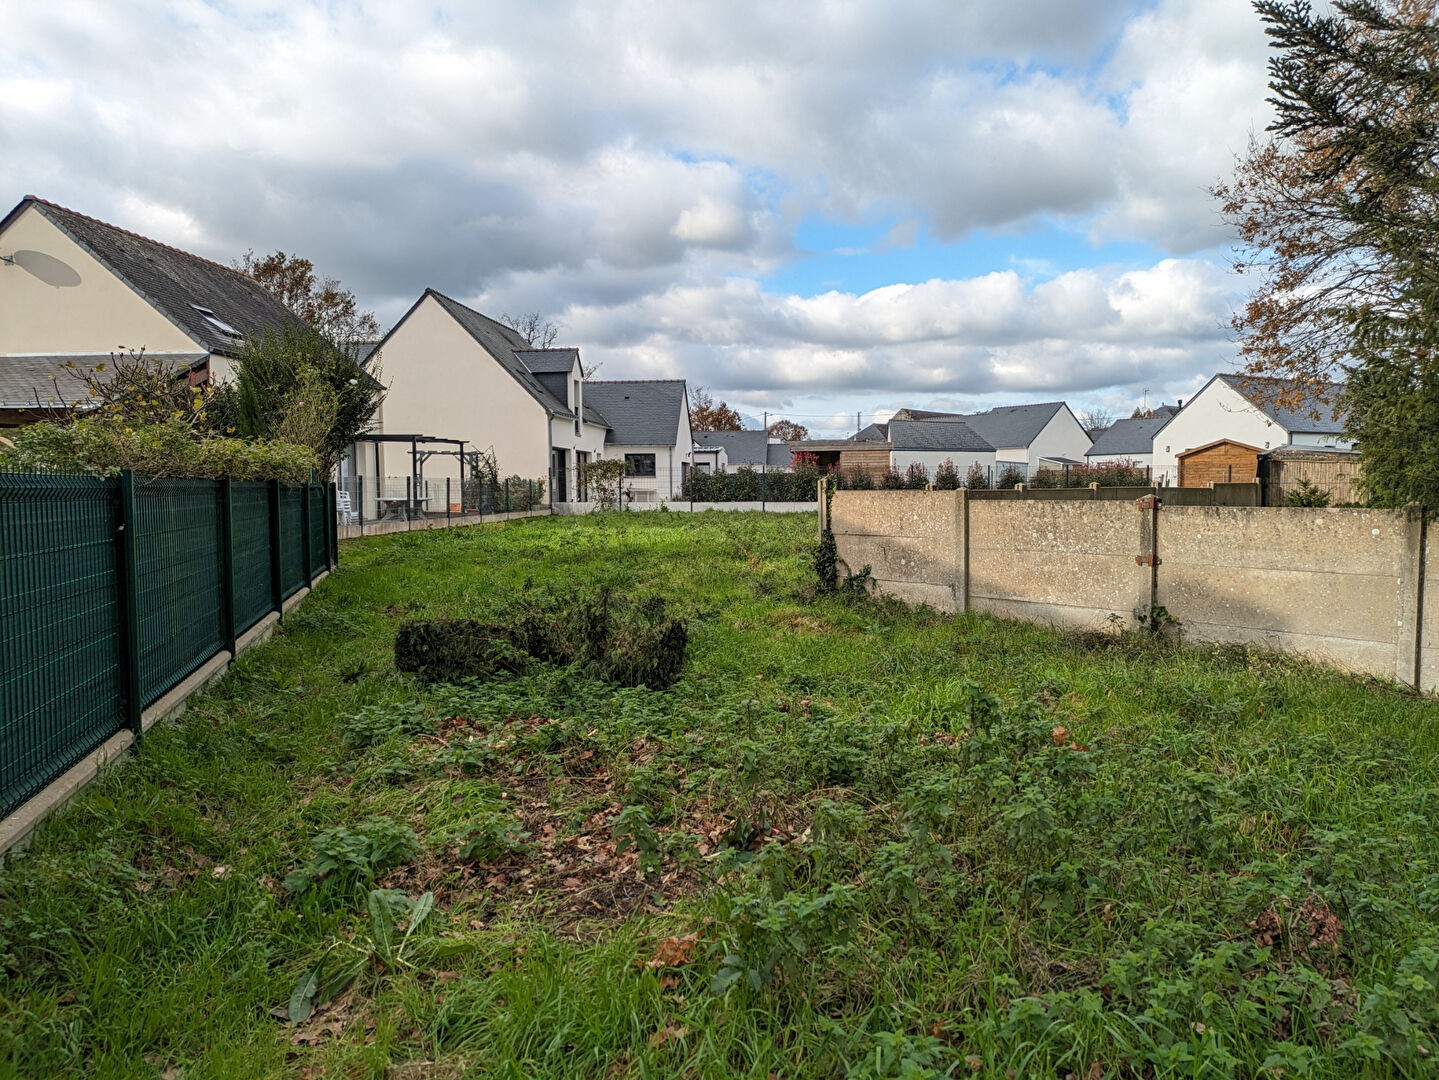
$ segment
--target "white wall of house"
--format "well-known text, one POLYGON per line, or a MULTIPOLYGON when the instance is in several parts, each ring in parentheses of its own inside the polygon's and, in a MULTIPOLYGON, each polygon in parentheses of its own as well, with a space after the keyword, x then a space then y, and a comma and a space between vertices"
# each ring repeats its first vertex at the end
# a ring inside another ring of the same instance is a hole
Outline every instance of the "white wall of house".
POLYGON ((894 450, 891 454, 891 466, 901 473, 905 472, 911 463, 917 462, 924 466, 930 479, 933 480, 936 468, 947 460, 952 461, 962 480, 972 465, 977 463, 982 469, 994 465, 997 459, 995 451, 970 451, 894 450))
POLYGON ((0 263, 0 354, 81 354, 144 349, 149 353, 205 353, 209 348, 198 343, 89 254, 31 205, 21 212, 0 235, 0 254, 16 258, 14 263, 0 263))
POLYGON ((1290 445, 1331 449, 1352 449, 1355 445, 1354 440, 1347 438, 1341 434, 1333 433, 1323 433, 1301 432, 1291 432, 1290 439, 1290 445))
MULTIPOLYGON (((408 315, 383 344, 381 356, 382 378, 390 387, 381 413, 384 433, 422 434, 466 441, 472 450, 494 448, 501 476, 546 477, 550 467, 549 416, 537 400, 447 313, 437 300, 427 295, 408 315)), ((409 447, 391 443, 380 450, 384 475, 402 476, 410 474, 409 447)), ((425 471, 426 476, 459 476, 453 458, 433 458, 425 471)))
POLYGON ((1177 482, 1179 454, 1221 439, 1228 439, 1264 450, 1288 445, 1288 432, 1266 416, 1254 405, 1226 383, 1216 378, 1212 380, 1155 434, 1152 464, 1156 483, 1173 484, 1177 482))
POLYGON ((1005 453, 996 454, 999 460, 1025 461, 1033 470, 1040 467, 1042 458, 1066 457, 1076 460, 1084 460, 1085 452, 1092 446, 1092 441, 1067 406, 1059 409, 1026 449, 1018 457, 1008 457, 1005 453))
POLYGON ((1131 463, 1136 466, 1143 467, 1152 467, 1154 455, 1150 453, 1134 453, 1132 454, 1112 454, 1090 455, 1083 458, 1088 465, 1098 465, 1124 463, 1131 463))
POLYGON ((634 502, 655 502, 677 498, 681 495, 683 465, 690 463, 690 441, 677 446, 610 444, 606 449, 606 458, 622 459, 627 455, 640 455, 653 454, 655 458, 655 473, 653 477, 629 476, 624 479, 625 489, 634 490, 634 502))

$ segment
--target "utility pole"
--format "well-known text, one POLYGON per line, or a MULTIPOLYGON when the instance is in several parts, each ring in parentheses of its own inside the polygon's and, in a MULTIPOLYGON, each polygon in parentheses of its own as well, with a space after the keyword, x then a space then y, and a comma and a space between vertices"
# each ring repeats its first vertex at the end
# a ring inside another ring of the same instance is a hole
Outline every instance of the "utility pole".
POLYGON ((763 510, 767 502, 767 468, 769 436, 768 411, 763 412, 763 426, 765 437, 763 441, 762 478, 761 502, 763 510))
POLYGON ((861 418, 861 412, 857 410, 856 415, 856 435, 858 435, 862 429, 861 418))

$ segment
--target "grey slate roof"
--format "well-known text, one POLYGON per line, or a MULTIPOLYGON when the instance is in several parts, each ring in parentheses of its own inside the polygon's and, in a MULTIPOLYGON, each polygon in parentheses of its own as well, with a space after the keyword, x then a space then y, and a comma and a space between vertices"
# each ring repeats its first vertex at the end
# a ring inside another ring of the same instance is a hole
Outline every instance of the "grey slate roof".
MULTIPOLYGON (((111 354, 79 354, 75 355, 0 355, 0 408, 57 407, 88 404, 89 396, 82 378, 99 365, 111 366, 111 354)), ((173 365, 177 374, 205 360, 207 353, 187 354, 150 354, 153 359, 162 359, 173 365)))
POLYGON ((951 419, 921 420, 893 419, 887 424, 891 443, 895 451, 908 450, 983 452, 991 452, 996 448, 984 438, 967 421, 951 419))
POLYGON ((1169 415, 1150 418, 1118 420, 1098 435, 1090 448, 1086 453, 1086 457, 1152 453, 1155 434, 1167 423, 1169 415))
POLYGON ((962 417, 982 438, 996 448, 1028 447, 1056 414, 1066 406, 1063 402, 1046 402, 1032 404, 1000 407, 979 413, 966 415, 962 417))
POLYGON ((967 423, 987 442, 995 448, 1028 447, 1065 404, 1061 401, 997 407, 983 412, 967 414, 948 413, 905 408, 900 410, 891 421, 898 420, 958 420, 967 423))
POLYGON ((587 407, 593 405, 608 423, 611 433, 605 442, 618 445, 648 445, 675 446, 681 417, 687 408, 686 382, 682 380, 608 380, 586 381, 583 389, 587 407))
POLYGON ((1270 419, 1289 432, 1339 434, 1345 430, 1346 413, 1334 403, 1342 384, 1327 383, 1319 387, 1311 387, 1292 380, 1231 374, 1215 376, 1253 404, 1270 419), (1302 403, 1298 409, 1275 405, 1275 394, 1292 392, 1296 389, 1301 391, 1302 403))
POLYGON ((859 431, 853 436, 853 440, 859 442, 883 442, 888 441, 889 437, 888 425, 881 423, 871 423, 859 431))
POLYGON ((302 325, 300 320, 266 289, 241 272, 32 196, 26 196, 0 224, 0 229, 31 205, 203 347, 221 355, 237 356, 244 344, 209 321, 194 305, 211 310, 218 319, 247 335, 302 325))

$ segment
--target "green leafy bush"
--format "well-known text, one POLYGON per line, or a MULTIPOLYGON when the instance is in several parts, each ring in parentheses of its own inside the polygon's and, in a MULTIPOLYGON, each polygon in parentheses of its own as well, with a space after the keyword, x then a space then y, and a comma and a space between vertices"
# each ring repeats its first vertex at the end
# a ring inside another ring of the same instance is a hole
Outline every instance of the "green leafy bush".
POLYGON ((305 483, 321 462, 307 447, 281 442, 260 442, 216 436, 196 437, 192 428, 182 420, 135 426, 121 421, 83 419, 70 424, 40 423, 19 429, 13 436, 14 448, 0 456, 0 464, 12 471, 112 474, 128 469, 147 476, 193 478, 232 478, 240 480, 280 480, 293 483, 305 483))
POLYGON ((967 473, 965 486, 970 490, 986 489, 990 486, 987 471, 977 462, 973 462, 967 473))
POLYGON ((1023 471, 1016 466, 1010 465, 1001 470, 994 486, 999 489, 1013 490, 1016 485, 1026 482, 1023 471))
POLYGON ((906 487, 915 490, 923 490, 929 485, 929 478, 925 466, 919 462, 913 462, 907 467, 904 477, 906 487))
POLYGON ((1305 507, 1324 508, 1330 505, 1332 496, 1329 491, 1320 488, 1311 481, 1301 480, 1298 486, 1291 489, 1285 493, 1285 505, 1293 507, 1305 507))

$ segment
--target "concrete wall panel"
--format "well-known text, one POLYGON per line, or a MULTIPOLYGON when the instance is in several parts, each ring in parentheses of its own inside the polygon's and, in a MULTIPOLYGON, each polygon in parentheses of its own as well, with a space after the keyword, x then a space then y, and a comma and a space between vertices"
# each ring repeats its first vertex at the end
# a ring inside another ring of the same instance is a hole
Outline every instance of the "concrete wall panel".
POLYGON ((1419 688, 1432 692, 1439 691, 1439 543, 1435 543, 1432 534, 1437 526, 1431 522, 1430 529, 1431 535, 1424 554, 1424 573, 1423 606, 1420 623, 1421 629, 1421 643, 1419 670, 1419 688))
POLYGON ((831 529, 835 537, 838 557, 853 573, 868 565, 878 591, 914 603, 923 603, 943 611, 957 611, 963 603, 963 492, 877 491, 836 491, 831 504, 831 529))
POLYGON ((1113 613, 1130 620, 1138 603, 1141 571, 1134 559, 1139 550, 1140 513, 1132 503, 1101 501, 1025 501, 974 501, 969 508, 969 598, 973 608, 1066 625, 1105 625, 1113 613))
POLYGON ((1219 567, 1242 567, 1290 570, 1300 567, 1309 572, 1380 575, 1398 580, 1404 515, 1396 511, 1275 507, 1165 506, 1161 509, 1160 554, 1166 566, 1174 562, 1219 567))

